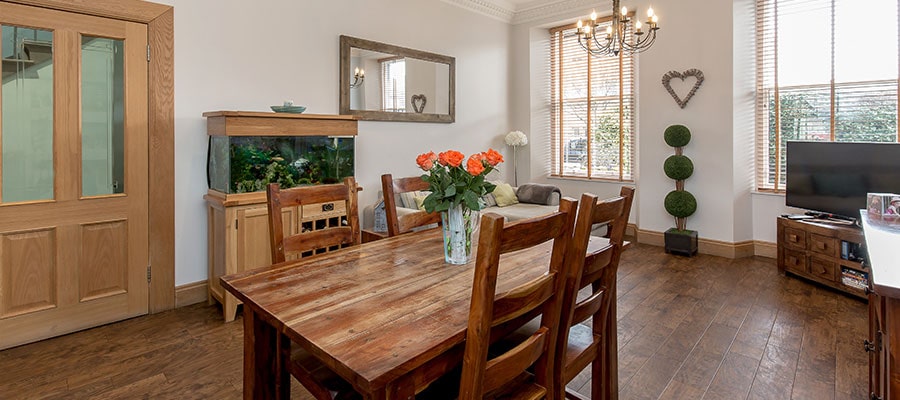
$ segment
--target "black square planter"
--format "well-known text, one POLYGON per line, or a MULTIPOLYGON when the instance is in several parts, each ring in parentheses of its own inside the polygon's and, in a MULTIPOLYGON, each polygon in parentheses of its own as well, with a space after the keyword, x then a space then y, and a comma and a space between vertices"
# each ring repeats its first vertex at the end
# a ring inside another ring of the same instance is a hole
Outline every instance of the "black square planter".
POLYGON ((665 251, 668 253, 674 253, 689 256, 696 254, 698 247, 698 236, 697 231, 687 230, 689 231, 680 231, 674 228, 671 228, 664 233, 665 245, 665 251))

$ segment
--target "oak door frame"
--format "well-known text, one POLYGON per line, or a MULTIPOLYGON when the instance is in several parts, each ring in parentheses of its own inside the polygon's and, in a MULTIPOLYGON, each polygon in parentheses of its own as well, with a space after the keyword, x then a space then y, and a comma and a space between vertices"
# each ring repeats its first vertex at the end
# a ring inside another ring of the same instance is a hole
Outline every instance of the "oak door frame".
POLYGON ((151 271, 148 308, 149 313, 155 313, 175 308, 174 193, 174 10, 172 6, 137 0, 0 0, 6 2, 146 24, 148 28, 148 42, 151 51, 148 69, 148 152, 153 155, 149 158, 148 173, 149 252, 151 271))

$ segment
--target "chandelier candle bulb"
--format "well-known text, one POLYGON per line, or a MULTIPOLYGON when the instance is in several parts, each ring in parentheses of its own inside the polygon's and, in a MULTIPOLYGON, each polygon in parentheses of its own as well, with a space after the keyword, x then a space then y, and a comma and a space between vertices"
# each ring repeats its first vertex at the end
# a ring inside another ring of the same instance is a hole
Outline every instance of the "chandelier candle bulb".
POLYGON ((648 20, 652 18, 654 15, 654 13, 652 7, 649 7, 647 11, 648 20))
POLYGON ((638 35, 639 33, 640 35, 642 26, 640 21, 635 21, 635 30, 638 35))
POLYGON ((595 11, 592 11, 591 15, 590 16, 590 17, 592 21, 596 21, 597 17, 597 15, 595 11))

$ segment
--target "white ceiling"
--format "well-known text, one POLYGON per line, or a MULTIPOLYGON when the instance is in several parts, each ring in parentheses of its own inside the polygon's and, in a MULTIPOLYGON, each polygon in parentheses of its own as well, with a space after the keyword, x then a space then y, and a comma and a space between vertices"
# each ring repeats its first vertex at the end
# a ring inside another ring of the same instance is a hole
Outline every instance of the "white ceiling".
POLYGON ((567 13, 574 9, 587 9, 597 5, 598 0, 442 0, 442 1, 512 24, 523 23, 550 16, 567 13))

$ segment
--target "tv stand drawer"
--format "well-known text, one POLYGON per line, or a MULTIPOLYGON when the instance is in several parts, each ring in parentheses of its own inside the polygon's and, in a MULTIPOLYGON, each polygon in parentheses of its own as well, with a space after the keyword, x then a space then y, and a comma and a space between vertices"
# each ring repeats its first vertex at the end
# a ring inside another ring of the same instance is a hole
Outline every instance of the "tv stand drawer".
POLYGON ((809 248, 812 252, 834 258, 839 256, 839 246, 837 238, 824 236, 812 233, 809 236, 809 248))
POLYGON ((794 248, 800 250, 805 250, 807 242, 806 232, 800 229, 789 227, 785 227, 782 239, 786 247, 794 248))
POLYGON ((806 262, 806 255, 802 252, 785 249, 783 257, 783 264, 786 270, 797 273, 808 273, 806 262))
POLYGON ((815 256, 811 256, 809 259, 809 274, 813 277, 833 282, 836 281, 837 272, 837 264, 832 261, 815 256))

